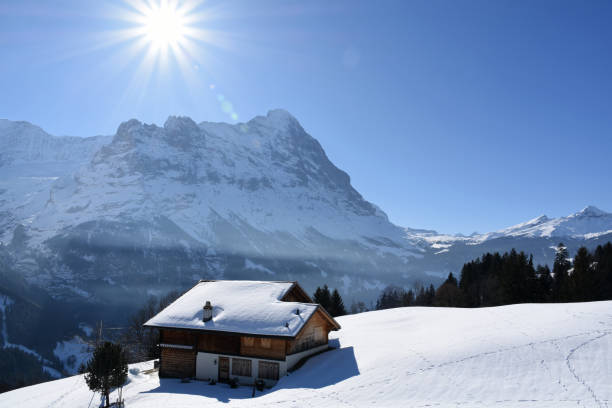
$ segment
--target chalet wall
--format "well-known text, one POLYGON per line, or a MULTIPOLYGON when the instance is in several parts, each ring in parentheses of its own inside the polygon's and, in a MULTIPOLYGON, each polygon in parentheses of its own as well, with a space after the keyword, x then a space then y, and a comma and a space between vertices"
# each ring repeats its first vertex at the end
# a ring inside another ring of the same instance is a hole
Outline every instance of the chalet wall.
POLYGON ((311 348, 328 344, 328 336, 329 332, 332 328, 329 322, 322 315, 323 312, 318 311, 311 318, 294 340, 289 340, 287 343, 287 349, 286 354, 291 354, 303 351, 311 348))
POLYGON ((198 351, 214 353, 229 354, 233 354, 235 355, 240 354, 240 336, 234 335, 217 334, 199 333, 198 338, 197 347, 198 351))
POLYGON ((195 352, 191 350, 187 350, 168 348, 161 348, 160 369, 159 373, 160 377, 176 377, 180 378, 191 377, 195 376, 195 361, 196 357, 195 352))
POLYGON ((185 345, 194 346, 196 341, 196 335, 193 331, 182 330, 162 329, 161 332, 160 342, 163 343, 185 345))
POLYGON ((218 373, 218 363, 219 357, 228 357, 230 360, 230 378, 238 378, 240 384, 245 385, 252 385, 256 379, 262 379, 268 388, 272 386, 278 381, 275 379, 261 378, 259 371, 261 361, 269 367, 271 365, 278 367, 278 377, 280 378, 286 375, 287 371, 287 363, 284 361, 279 361, 269 360, 247 357, 225 356, 221 354, 216 354, 197 352, 197 359, 196 378, 202 380, 207 380, 212 379, 219 382, 218 373), (239 376, 231 374, 233 361, 234 358, 241 359, 247 358, 251 360, 251 376, 239 376))
POLYGON ((287 340, 274 338, 261 338, 242 336, 240 346, 240 354, 247 356, 277 359, 281 360, 285 358, 287 340))

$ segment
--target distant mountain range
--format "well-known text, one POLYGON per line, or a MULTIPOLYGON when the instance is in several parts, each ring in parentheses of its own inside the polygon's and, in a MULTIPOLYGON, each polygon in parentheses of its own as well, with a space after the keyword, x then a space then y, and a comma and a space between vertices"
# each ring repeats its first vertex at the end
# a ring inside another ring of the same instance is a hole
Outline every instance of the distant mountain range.
POLYGON ((449 272, 459 273, 463 263, 489 251, 522 250, 533 254, 537 263, 550 263, 554 255, 553 247, 562 240, 573 252, 580 245, 592 247, 612 239, 612 215, 592 206, 567 217, 551 219, 544 216, 497 232, 465 236, 402 228, 391 223, 381 209, 367 201, 351 185, 349 176, 330 162, 320 144, 286 111, 276 110, 237 125, 203 122, 198 124, 186 117, 169 117, 162 128, 132 120, 122 123, 114 136, 78 137, 56 137, 29 123, 0 120, 0 294, 10 299, 10 306, 2 307, 5 341, 29 347, 58 370, 68 370, 53 352, 58 342, 75 335, 86 336, 82 329, 100 319, 122 324, 126 310, 132 310, 148 297, 173 289, 190 287, 200 278, 299 280, 309 291, 324 283, 339 288, 349 305, 351 300, 372 301, 387 284, 438 283, 449 272), (45 326, 45 338, 35 335, 45 326))

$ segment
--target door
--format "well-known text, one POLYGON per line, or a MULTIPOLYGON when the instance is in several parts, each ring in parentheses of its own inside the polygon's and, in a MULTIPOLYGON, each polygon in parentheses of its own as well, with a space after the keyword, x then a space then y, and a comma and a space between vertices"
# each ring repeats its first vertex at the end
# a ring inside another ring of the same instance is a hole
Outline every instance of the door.
POLYGON ((227 382, 229 379, 229 368, 230 364, 229 359, 228 357, 219 357, 218 382, 227 382))

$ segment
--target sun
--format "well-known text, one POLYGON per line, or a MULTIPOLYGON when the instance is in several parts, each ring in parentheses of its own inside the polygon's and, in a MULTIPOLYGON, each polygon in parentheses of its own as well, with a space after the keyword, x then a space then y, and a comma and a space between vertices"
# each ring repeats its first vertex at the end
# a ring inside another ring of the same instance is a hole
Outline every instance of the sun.
POLYGON ((151 5, 151 7, 143 10, 142 21, 142 27, 144 35, 152 47, 159 49, 176 48, 185 42, 187 29, 185 17, 175 3, 170 3, 164 0, 160 3, 151 5))
MULTIPOLYGON (((132 78, 125 90, 125 94, 143 101, 149 89, 154 88, 153 81, 157 84, 170 83, 177 86, 181 82, 188 84, 189 97, 195 100, 205 92, 216 92, 211 73, 222 71, 215 50, 234 51, 239 49, 232 35, 223 30, 220 20, 230 20, 234 13, 230 8, 222 7, 217 4, 213 6, 206 0, 112 0, 113 4, 108 4, 106 16, 113 21, 113 28, 100 33, 98 44, 92 46, 91 51, 106 47, 116 46, 118 52, 108 60, 115 72, 122 74, 128 70, 132 71, 132 78)), ((225 98, 223 94, 216 94, 216 98, 225 114, 229 115, 233 121, 237 121, 238 117, 231 102, 225 98)))

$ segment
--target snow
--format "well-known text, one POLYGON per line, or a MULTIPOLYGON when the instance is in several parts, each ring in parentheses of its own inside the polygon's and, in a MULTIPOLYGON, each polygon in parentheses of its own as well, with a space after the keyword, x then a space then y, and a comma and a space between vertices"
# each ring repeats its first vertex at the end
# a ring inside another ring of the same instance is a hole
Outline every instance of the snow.
POLYGON ((77 373, 80 365, 86 363, 91 356, 92 351, 89 345, 79 336, 74 336, 72 339, 63 341, 57 343, 53 353, 61 362, 65 371, 72 374, 77 373))
POLYGON ((79 327, 80 331, 81 329, 87 337, 91 337, 91 336, 93 332, 93 328, 89 325, 85 323, 79 323, 78 327, 79 327))
POLYGON ((53 377, 56 378, 61 378, 62 376, 62 374, 57 370, 51 367, 44 365, 43 366, 43 370, 53 377))
POLYGON ((184 328, 243 333, 248 334, 284 336, 294 337, 319 306, 311 304, 292 302, 284 302, 279 300, 292 286, 294 282, 244 281, 202 281, 195 286, 166 308, 147 322, 145 326, 184 328), (210 301, 213 307, 213 319, 203 323, 203 307, 206 301, 210 301), (296 314, 298 308, 300 313, 296 314))
POLYGON ((257 270, 266 273, 270 275, 275 275, 276 273, 262 265, 256 263, 247 258, 245 258, 245 269, 257 270))
POLYGON ((481 238, 488 239, 504 236, 549 237, 561 237, 565 236, 569 237, 590 239, 608 233, 612 228, 612 214, 601 210, 593 206, 588 206, 580 211, 566 217, 554 218, 549 218, 544 215, 530 221, 507 228, 494 233, 486 234, 481 238))
POLYGON ((443 249, 451 248, 453 244, 462 242, 468 245, 476 245, 492 239, 512 237, 544 238, 559 237, 566 237, 586 239, 593 239, 605 235, 612 234, 612 213, 608 213, 593 206, 588 206, 580 211, 565 217, 551 218, 543 215, 528 221, 498 231, 481 234, 476 233, 469 236, 445 234, 441 234, 436 231, 405 229, 407 236, 414 240, 421 240, 434 249, 442 249, 435 254, 441 254, 447 252, 443 249))
MULTIPOLYGON (((503 407, 558 408, 569 407, 598 408, 612 404, 612 366, 610 358, 612 351, 612 302, 602 302, 565 304, 528 304, 476 309, 424 308, 414 307, 372 312, 338 318, 344 329, 332 333, 330 343, 338 348, 312 358, 301 368, 280 380, 276 386, 251 399, 251 387, 232 389, 222 383, 212 386, 202 382, 181 383, 178 379, 159 379, 156 373, 146 373, 153 362, 133 364, 129 371, 129 381, 123 391, 127 406, 134 408, 213 407, 370 407, 503 407)), ((98 406, 100 395, 92 396, 80 375, 0 394, 0 406, 54 407, 98 406)))
MULTIPOLYGON (((358 241, 361 245, 403 257, 419 255, 419 248, 414 247, 402 229, 390 223, 384 213, 367 202, 351 187, 348 176, 333 166, 316 140, 303 131, 295 118, 285 111, 275 109, 244 124, 234 125, 204 122, 199 125, 187 118, 170 117, 163 128, 132 120, 122 124, 111 142, 108 137, 82 139, 53 137, 33 125, 9 122, 0 125, 0 146, 6 145, 11 162, 1 168, 0 188, 7 188, 0 210, 9 211, 14 218, 10 225, 27 224, 31 247, 38 247, 63 228, 98 219, 116 220, 128 213, 133 219, 149 220, 154 216, 166 216, 198 242, 215 245, 217 250, 235 249, 233 243, 220 243, 214 233, 215 222, 220 217, 238 230, 248 232, 247 225, 263 233, 285 232, 305 246, 294 251, 314 250, 309 233, 314 229, 329 238, 358 241), (20 182, 25 166, 29 167, 26 176, 35 178, 26 183, 20 182), (143 168, 133 169, 135 157, 142 161, 143 168), (48 162, 58 169, 43 168, 48 162)), ((253 258, 262 254, 250 250, 243 255, 253 258)), ((280 254, 291 258, 295 253, 280 254)), ((0 238, 10 241, 10 235, 0 238)))

